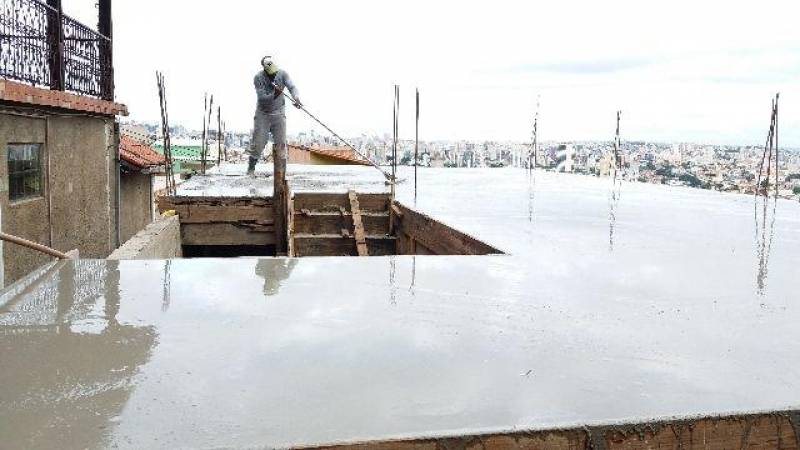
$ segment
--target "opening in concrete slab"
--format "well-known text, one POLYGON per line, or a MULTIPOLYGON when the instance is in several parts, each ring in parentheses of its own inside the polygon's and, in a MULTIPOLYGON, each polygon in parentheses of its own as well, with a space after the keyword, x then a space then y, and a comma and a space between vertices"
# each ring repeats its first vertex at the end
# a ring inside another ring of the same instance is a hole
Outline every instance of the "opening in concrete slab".
POLYGON ((263 256, 272 257, 276 256, 275 245, 183 245, 183 258, 223 258, 246 257, 254 257, 263 256))
MULTIPOLYGON (((389 194, 383 193, 358 194, 352 191, 346 193, 294 193, 287 207, 289 257, 326 256, 448 255, 473 255, 504 254, 499 249, 396 202, 392 204, 389 194)), ((160 211, 175 211, 180 221, 180 242, 184 257, 220 257, 275 256, 274 204, 271 197, 162 197, 159 201, 160 211)))

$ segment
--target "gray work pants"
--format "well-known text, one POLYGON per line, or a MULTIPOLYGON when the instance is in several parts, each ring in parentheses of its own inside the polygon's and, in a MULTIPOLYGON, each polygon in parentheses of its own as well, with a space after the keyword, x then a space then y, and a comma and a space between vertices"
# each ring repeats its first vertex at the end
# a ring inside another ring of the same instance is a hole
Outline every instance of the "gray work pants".
POLYGON ((284 166, 287 157, 286 140, 286 118, 284 114, 276 115, 269 115, 257 109, 254 119, 254 124, 253 133, 249 155, 251 159, 260 160, 269 137, 270 133, 274 144, 273 149, 273 161, 283 161, 284 166))

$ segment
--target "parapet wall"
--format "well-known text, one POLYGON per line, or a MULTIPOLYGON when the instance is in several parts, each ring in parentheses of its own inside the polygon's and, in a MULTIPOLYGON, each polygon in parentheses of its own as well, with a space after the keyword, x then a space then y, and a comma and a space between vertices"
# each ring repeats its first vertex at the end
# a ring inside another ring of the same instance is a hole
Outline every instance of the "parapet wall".
POLYGON ((179 217, 173 216, 152 223, 133 237, 108 257, 109 260, 163 259, 182 258, 182 251, 181 234, 179 217))

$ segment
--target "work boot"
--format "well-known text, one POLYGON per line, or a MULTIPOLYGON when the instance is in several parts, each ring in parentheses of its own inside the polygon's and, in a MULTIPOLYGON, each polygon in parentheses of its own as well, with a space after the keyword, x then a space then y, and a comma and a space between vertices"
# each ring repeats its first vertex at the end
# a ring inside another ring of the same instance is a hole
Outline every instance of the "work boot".
POLYGON ((248 169, 246 175, 251 178, 255 178, 255 168, 257 163, 257 159, 250 158, 249 160, 248 169))

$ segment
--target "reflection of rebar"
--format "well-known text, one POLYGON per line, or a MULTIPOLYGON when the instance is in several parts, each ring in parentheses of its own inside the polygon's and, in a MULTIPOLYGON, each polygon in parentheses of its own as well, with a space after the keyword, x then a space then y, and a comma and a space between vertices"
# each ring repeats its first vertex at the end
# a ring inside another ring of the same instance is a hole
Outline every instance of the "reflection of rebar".
POLYGON ((391 256, 390 259, 390 299, 391 305, 395 306, 397 304, 396 299, 395 276, 396 278, 396 262, 395 257, 391 256))
POLYGON ((762 215, 759 222, 758 205, 758 198, 757 196, 754 207, 755 215, 756 245, 758 264, 757 279, 758 295, 764 296, 766 289, 766 283, 769 273, 769 264, 777 214, 777 207, 778 199, 774 198, 771 221, 769 219, 769 234, 767 235, 768 210, 769 198, 764 199, 762 215))
POLYGON ((171 263, 170 259, 165 261, 164 274, 163 296, 162 301, 162 311, 165 312, 169 309, 171 301, 171 263))
POLYGON ((536 166, 538 158, 538 127, 539 109, 540 105, 539 101, 539 97, 537 95, 537 104, 533 128, 533 146, 532 153, 533 154, 529 153, 528 160, 527 164, 530 171, 534 170, 536 166))
POLYGON ((610 201, 610 229, 609 238, 610 250, 614 251, 614 243, 616 220, 617 210, 621 195, 622 180, 620 177, 618 183, 618 175, 615 169, 613 179, 613 183, 610 201))

